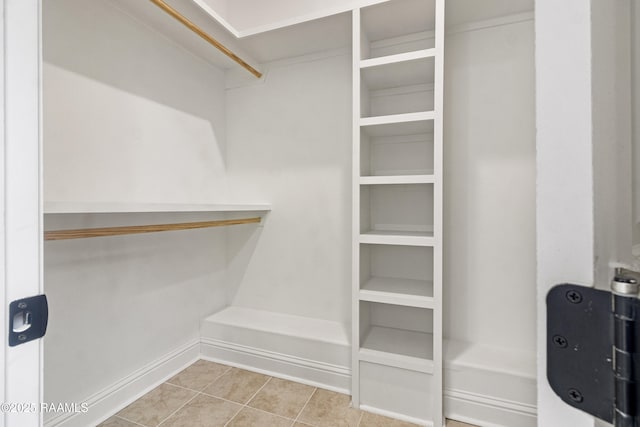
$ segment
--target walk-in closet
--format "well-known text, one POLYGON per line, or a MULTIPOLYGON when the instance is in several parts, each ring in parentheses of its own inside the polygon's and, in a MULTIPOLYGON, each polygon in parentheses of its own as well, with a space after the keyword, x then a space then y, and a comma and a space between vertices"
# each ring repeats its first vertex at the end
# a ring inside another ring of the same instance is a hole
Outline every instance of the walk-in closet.
MULTIPOLYGON (((326 425, 305 414, 318 394, 331 392, 346 399, 345 425, 366 425, 371 416, 427 426, 443 426, 446 419, 482 426, 536 427, 536 168, 534 22, 534 0, 331 0, 325 1, 185 0, 43 0, 42 5, 42 68, 43 282, 49 305, 48 331, 44 339, 44 402, 85 402, 90 410, 44 414, 45 427, 95 426, 120 414, 119 422, 135 425, 173 425, 170 416, 147 423, 128 417, 126 409, 198 360, 270 378, 266 386, 285 380, 297 383, 308 404, 295 415, 273 412, 284 425, 326 425)), ((236 418, 219 425, 259 425, 236 418)), ((195 399, 209 399, 202 384, 195 399)))

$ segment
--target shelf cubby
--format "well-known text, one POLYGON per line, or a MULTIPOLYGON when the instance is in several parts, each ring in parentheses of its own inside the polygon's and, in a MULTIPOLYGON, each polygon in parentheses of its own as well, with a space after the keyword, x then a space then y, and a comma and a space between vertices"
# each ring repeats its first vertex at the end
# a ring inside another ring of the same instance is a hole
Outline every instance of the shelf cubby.
MULTIPOLYGON (((361 186, 360 193, 360 208, 361 212, 360 221, 362 237, 378 236, 382 238, 428 238, 433 235, 433 184, 389 184, 387 185, 379 185, 361 186)), ((363 244, 368 242, 360 240, 363 244)))
POLYGON ((409 135, 372 135, 363 129, 360 136, 361 152, 361 184, 385 183, 385 178, 387 183, 424 183, 433 182, 434 158, 433 133, 421 133, 409 135))
POLYGON ((433 308, 434 304, 433 293, 433 249, 429 247, 374 245, 360 244, 360 301, 375 302, 422 308, 433 308))
POLYGON ((361 339, 359 355, 361 360, 369 362, 427 373, 433 372, 433 340, 432 329, 433 319, 432 310, 423 308, 405 307, 364 301, 360 301, 360 319, 361 339))
POLYGON ((432 57, 421 60, 411 61, 415 64, 405 63, 396 63, 384 66, 361 69, 361 117, 365 118, 402 115, 401 114, 431 112, 434 108, 434 95, 433 74, 434 62, 432 57), (388 71, 388 69, 397 68, 396 72, 388 71))
POLYGON ((370 6, 362 9, 361 43, 361 60, 383 57, 396 54, 427 49, 434 47, 435 12, 435 0, 398 0, 370 6))

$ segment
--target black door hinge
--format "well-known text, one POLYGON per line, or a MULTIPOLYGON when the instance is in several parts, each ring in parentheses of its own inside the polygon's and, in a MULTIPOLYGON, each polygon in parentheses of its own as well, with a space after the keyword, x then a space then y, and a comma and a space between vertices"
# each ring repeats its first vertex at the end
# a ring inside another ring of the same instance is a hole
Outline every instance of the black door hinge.
POLYGON ((48 305, 46 295, 39 295, 14 301, 10 303, 9 312, 9 346, 16 346, 43 337, 46 332, 48 321, 48 305))
POLYGON ((640 277, 637 273, 622 269, 617 269, 611 285, 611 292, 570 284, 557 285, 548 292, 547 301, 547 377, 552 389, 566 403, 618 427, 640 427, 640 401, 640 300, 638 296, 640 277))

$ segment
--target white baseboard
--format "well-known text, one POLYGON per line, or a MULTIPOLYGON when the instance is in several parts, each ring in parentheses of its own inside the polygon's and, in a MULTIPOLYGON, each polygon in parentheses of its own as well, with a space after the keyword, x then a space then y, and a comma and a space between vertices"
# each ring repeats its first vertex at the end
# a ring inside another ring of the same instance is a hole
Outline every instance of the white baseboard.
POLYGON ((111 416, 117 411, 131 403, 200 358, 200 340, 198 339, 187 344, 161 358, 146 365, 119 381, 87 398, 83 403, 88 404, 88 411, 84 413, 62 413, 45 420, 44 427, 80 427, 95 426, 111 416))
POLYGON ((276 377, 287 379, 314 386, 350 395, 351 377, 351 371, 348 367, 331 364, 267 350, 209 338, 201 338, 201 358, 230 365, 276 377))
POLYGON ((536 406, 520 402, 516 402, 490 396, 477 394, 459 390, 446 389, 444 393, 444 407, 445 417, 451 419, 483 427, 537 427, 537 410, 536 406))

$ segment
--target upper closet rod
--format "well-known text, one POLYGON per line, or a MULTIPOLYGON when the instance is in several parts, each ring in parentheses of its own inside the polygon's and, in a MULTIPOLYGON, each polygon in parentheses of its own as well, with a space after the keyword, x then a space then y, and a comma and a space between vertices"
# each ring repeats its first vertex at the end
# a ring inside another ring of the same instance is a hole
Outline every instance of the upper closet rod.
POLYGON ((257 223, 261 222, 261 217, 253 217, 251 218, 195 222, 185 223, 163 224, 98 228, 46 231, 44 234, 44 240, 60 240, 123 235, 167 231, 183 230, 212 227, 253 223, 257 223))
POLYGON ((251 66, 215 39, 208 34, 169 5, 164 0, 149 0, 180 22, 192 31, 211 44, 233 60, 249 71, 251 73, 258 78, 262 77, 262 73, 251 66))

